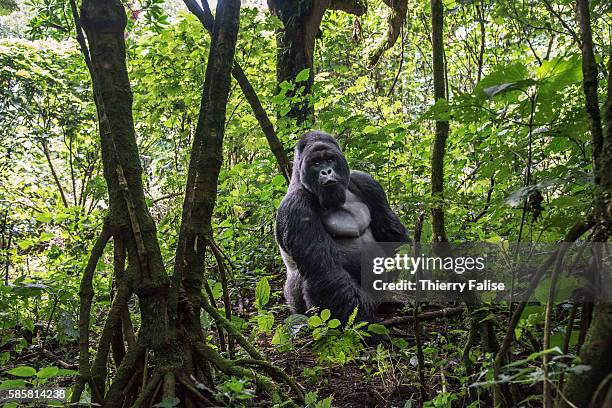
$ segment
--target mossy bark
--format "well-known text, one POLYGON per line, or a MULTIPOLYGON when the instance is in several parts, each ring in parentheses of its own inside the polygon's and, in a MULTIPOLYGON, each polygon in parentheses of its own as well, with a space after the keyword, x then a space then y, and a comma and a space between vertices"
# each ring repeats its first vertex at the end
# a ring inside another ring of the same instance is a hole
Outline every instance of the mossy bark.
MULTIPOLYGON (((604 114, 605 123, 602 124, 599 109, 597 70, 593 48, 591 29, 589 4, 588 0, 577 0, 581 33, 585 105, 588 116, 592 138, 594 173, 594 217, 596 225, 595 241, 607 242, 605 251, 610 251, 610 241, 612 237, 612 167, 612 82, 608 77, 607 90, 607 97, 604 114)), ((596 304, 593 310, 592 321, 585 341, 580 350, 580 363, 592 367, 589 371, 570 376, 563 392, 565 398, 560 400, 560 407, 570 407, 568 400, 578 407, 601 406, 611 386, 606 384, 612 371, 612 303, 596 304)), ((608 57, 608 73, 612 72, 612 49, 608 57)))

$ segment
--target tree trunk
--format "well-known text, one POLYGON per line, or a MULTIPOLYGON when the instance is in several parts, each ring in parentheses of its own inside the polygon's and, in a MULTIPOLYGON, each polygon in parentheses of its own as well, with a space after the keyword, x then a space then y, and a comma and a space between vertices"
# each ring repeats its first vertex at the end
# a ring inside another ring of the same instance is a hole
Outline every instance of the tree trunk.
MULTIPOLYGON (((305 69, 310 69, 308 79, 299 85, 304 87, 301 95, 305 98, 300 102, 292 104, 288 117, 296 119, 298 124, 302 124, 307 121, 313 122, 314 116, 314 110, 308 100, 314 80, 314 66, 313 57, 316 37, 319 31, 320 24, 325 11, 329 5, 330 1, 313 0, 296 2, 284 0, 269 0, 268 5, 273 14, 277 16, 283 23, 284 29, 278 32, 276 37, 277 43, 277 60, 276 64, 277 90, 280 91, 280 84, 285 81, 290 82, 294 81, 298 73, 305 69)), ((287 97, 294 97, 297 91, 287 93, 287 97)))
MULTIPOLYGON (((448 121, 441 121, 437 120, 435 124, 435 138, 433 148, 431 166, 432 166, 431 187, 431 192, 433 200, 432 209, 432 229, 434 242, 447 242, 447 238, 445 230, 443 202, 444 178, 444 159, 446 143, 449 132, 449 125, 448 121)), ((446 98, 444 52, 443 33, 444 19, 443 0, 431 0, 432 24, 433 77, 434 91, 434 97, 436 102, 446 98)))
MULTIPOLYGON (((128 258, 127 274, 133 291, 138 295, 142 321, 139 341, 157 351, 165 350, 169 343, 166 307, 166 297, 169 285, 156 235, 156 227, 145 202, 140 161, 134 130, 132 114, 132 95, 125 60, 124 32, 127 20, 124 8, 118 0, 85 0, 82 5, 81 22, 89 40, 93 87, 98 111, 104 173, 109 193, 109 212, 108 217, 115 239, 119 239, 126 245, 128 258)), ((116 377, 121 388, 126 384, 131 370, 122 364, 116 377)), ((105 374, 107 362, 104 358, 94 369, 91 376, 100 378, 105 374)), ((100 399, 105 397, 104 382, 100 380, 98 392, 100 399)))
MULTIPOLYGON (((610 170, 612 166, 612 82, 608 77, 605 116, 605 126, 602 126, 599 108, 599 99, 597 93, 597 68, 594 56, 588 0, 578 0, 578 7, 581 35, 583 62, 583 76, 586 110, 588 114, 592 139, 594 171, 595 175, 594 216, 597 226, 596 241, 607 243, 603 251, 609 251, 612 234, 612 177, 610 170)), ((603 406, 606 395, 610 393, 611 385, 603 383, 609 381, 612 366, 612 303, 596 304, 593 310, 592 322, 585 342, 580 350, 580 363, 588 365, 592 368, 584 373, 570 375, 564 390, 564 397, 560 402, 560 406, 565 407, 572 406, 564 399, 566 398, 576 406, 603 406), (597 392, 599 386, 603 387, 597 392)), ((608 60, 608 73, 612 72, 612 50, 608 60)))
POLYGON ((387 19, 388 28, 386 33, 368 57, 368 67, 373 68, 379 61, 383 54, 394 46, 400 34, 403 25, 405 21, 408 5, 408 0, 384 0, 386 5, 390 7, 389 13, 387 19))
MULTIPOLYGON (((185 245, 177 247, 177 260, 172 286, 165 270, 156 234, 156 227, 145 203, 139 154, 136 142, 132 113, 132 95, 126 66, 124 34, 127 20, 124 7, 119 0, 84 0, 79 18, 75 2, 71 2, 77 29, 77 36, 91 74, 100 128, 104 172, 109 192, 109 228, 118 244, 125 244, 128 266, 124 274, 121 265, 116 272, 118 290, 102 334, 97 355, 91 371, 88 353, 80 357, 81 379, 77 385, 73 401, 77 403, 85 383, 90 385, 94 401, 110 408, 133 403, 139 405, 179 395, 183 403, 208 401, 191 384, 186 374, 194 375, 200 381, 207 381, 202 375, 210 365, 210 361, 192 358, 207 344, 200 325, 200 307, 204 301, 201 296, 205 241, 211 234, 211 219, 216 197, 217 180, 222 160, 222 147, 225 115, 239 22, 240 0, 227 0, 219 2, 207 68, 198 125, 194 139, 183 221, 179 242, 185 245), (118 349, 117 333, 122 325, 124 306, 132 291, 138 295, 142 322, 136 342, 130 342, 127 352, 120 356, 121 363, 108 391, 105 390, 108 357, 111 346, 118 349), (89 49, 80 30, 81 24, 87 35, 89 49), (184 292, 187 299, 179 304, 179 294, 184 292), (182 384, 181 393, 175 391, 176 384, 182 384), (157 393, 163 381, 163 393, 157 393), (149 362, 149 349, 153 352, 149 362)), ((218 368, 232 374, 250 375, 211 351, 208 355, 218 368)), ((89 285, 84 281, 83 300, 87 314, 87 301, 93 294, 89 285)), ((87 344, 89 319, 82 319, 82 343, 87 344)), ((89 281, 95 267, 95 259, 90 262, 94 267, 84 278, 89 281)), ((264 377, 264 389, 275 392, 264 377)), ((93 253, 98 256, 104 246, 93 253)))
MULTIPOLYGON (((284 0, 268 0, 268 6, 272 13, 278 17, 283 23, 284 27, 282 31, 277 32, 277 91, 280 91, 280 84, 285 81, 294 81, 297 74, 304 69, 310 69, 308 80, 298 85, 305 87, 300 94, 304 97, 298 102, 293 104, 287 116, 296 120, 298 125, 314 122, 314 107, 308 102, 314 80, 314 64, 313 59, 315 43, 315 39, 319 33, 319 28, 324 14, 327 9, 340 10, 359 16, 365 13, 367 7, 363 0, 304 0, 300 1, 284 0)), ((296 96, 296 91, 286 93, 288 97, 296 96)))
MULTIPOLYGON (((189 312, 184 318, 183 322, 190 333, 198 334, 201 340, 203 335, 200 323, 200 311, 202 300, 204 261, 205 250, 208 242, 212 239, 212 230, 211 221, 217 193, 217 182, 223 158, 223 143, 226 109, 238 30, 240 0, 226 0, 219 3, 216 20, 214 26, 198 121, 194 136, 188 174, 186 191, 183 207, 181 229, 178 241, 173 279, 174 287, 184 286, 189 302, 189 312)), ((177 305, 179 292, 173 291, 173 308, 177 305)))

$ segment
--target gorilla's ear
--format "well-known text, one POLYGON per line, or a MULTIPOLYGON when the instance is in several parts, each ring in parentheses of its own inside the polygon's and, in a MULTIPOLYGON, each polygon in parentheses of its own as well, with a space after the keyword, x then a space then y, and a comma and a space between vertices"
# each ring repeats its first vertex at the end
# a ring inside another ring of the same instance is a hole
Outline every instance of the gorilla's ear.
POLYGON ((308 140, 303 137, 303 138, 300 139, 296 145, 296 154, 301 155, 303 152, 305 148, 308 143, 308 140))

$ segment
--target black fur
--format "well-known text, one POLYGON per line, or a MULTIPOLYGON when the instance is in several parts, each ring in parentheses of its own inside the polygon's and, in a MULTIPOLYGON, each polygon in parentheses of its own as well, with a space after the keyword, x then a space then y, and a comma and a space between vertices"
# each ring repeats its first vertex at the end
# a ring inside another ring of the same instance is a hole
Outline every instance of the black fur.
POLYGON ((347 188, 361 199, 369 208, 371 215, 370 229, 377 242, 409 242, 408 232, 390 208, 382 187, 368 174, 358 171, 350 171, 345 158, 333 137, 323 132, 313 131, 304 135, 296 145, 292 178, 286 195, 281 203, 277 213, 276 240, 283 251, 292 257, 300 274, 288 273, 285 289, 285 297, 295 313, 303 313, 309 308, 331 309, 332 315, 345 322, 357 305, 358 311, 357 320, 372 321, 378 320, 376 312, 377 305, 359 285, 360 275, 360 259, 345 256, 323 224, 321 214, 328 209, 344 204, 347 188), (341 180, 330 187, 320 185, 312 170, 312 158, 322 152, 335 158, 334 170, 341 180))

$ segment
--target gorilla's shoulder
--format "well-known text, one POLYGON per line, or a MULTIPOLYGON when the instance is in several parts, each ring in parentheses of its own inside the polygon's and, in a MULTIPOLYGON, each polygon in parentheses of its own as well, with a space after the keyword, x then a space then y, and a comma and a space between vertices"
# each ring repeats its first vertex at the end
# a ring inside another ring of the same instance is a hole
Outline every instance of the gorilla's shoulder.
POLYGON ((312 214, 314 204, 312 194, 305 190, 304 188, 299 187, 297 188, 290 188, 278 207, 276 219, 277 223, 277 227, 282 229, 288 227, 288 225, 298 217, 305 214, 312 214))
POLYGON ((307 191, 307 190, 300 186, 301 187, 290 187, 280 204, 278 210, 279 212, 288 210, 290 211, 305 207, 309 207, 311 205, 313 199, 312 194, 307 191))
POLYGON ((350 174, 351 180, 357 182, 357 183, 361 182, 362 183, 373 182, 378 184, 371 175, 365 172, 358 170, 351 170, 350 174))
POLYGON ((350 178, 351 184, 354 184, 364 195, 371 194, 375 194, 376 196, 385 195, 381 185, 369 174, 362 171, 356 170, 351 170, 350 174, 350 178))
POLYGON ((298 187, 296 188, 290 188, 278 207, 276 217, 275 235, 277 242, 285 251, 290 252, 287 246, 287 241, 291 234, 295 235, 295 230, 296 226, 304 226, 303 220, 306 218, 309 219, 316 216, 316 211, 314 210, 313 195, 303 188, 298 187))

